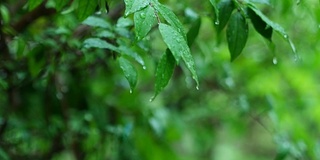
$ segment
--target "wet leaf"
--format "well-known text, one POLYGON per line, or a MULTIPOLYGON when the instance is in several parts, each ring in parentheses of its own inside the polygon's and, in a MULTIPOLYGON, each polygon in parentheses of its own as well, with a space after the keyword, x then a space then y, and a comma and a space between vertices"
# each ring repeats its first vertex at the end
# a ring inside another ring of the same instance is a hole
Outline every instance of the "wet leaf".
POLYGON ((232 12, 235 8, 234 4, 232 0, 221 0, 217 5, 218 15, 219 16, 215 18, 215 22, 214 22, 218 32, 221 32, 223 30, 231 16, 232 12))
POLYGON ((132 64, 131 63, 131 62, 126 59, 122 57, 118 58, 118 59, 120 67, 122 70, 124 74, 124 75, 129 83, 130 85, 131 91, 133 90, 136 85, 137 81, 137 79, 138 75, 136 70, 132 64))
POLYGON ((126 9, 125 10, 125 16, 129 16, 128 15, 138 11, 146 7, 149 3, 149 1, 147 0, 127 0, 123 1, 125 2, 126 9))
POLYGON ((264 21, 263 21, 261 17, 254 12, 251 8, 248 8, 248 12, 247 12, 256 31, 265 38, 269 40, 269 41, 273 41, 271 40, 272 34, 273 29, 264 21))
POLYGON ((135 30, 136 36, 138 40, 140 40, 145 37, 152 28, 155 23, 156 23, 156 19, 154 11, 155 10, 151 7, 147 7, 137 12, 135 12, 134 16, 135 30))

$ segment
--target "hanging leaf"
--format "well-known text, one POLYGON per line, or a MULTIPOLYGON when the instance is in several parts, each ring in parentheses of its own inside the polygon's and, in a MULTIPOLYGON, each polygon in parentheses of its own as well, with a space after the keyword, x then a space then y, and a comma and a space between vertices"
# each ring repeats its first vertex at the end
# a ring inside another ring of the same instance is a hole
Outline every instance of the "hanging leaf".
POLYGON ((218 33, 219 33, 223 30, 231 16, 232 12, 235 8, 234 4, 232 0, 223 0, 219 2, 217 6, 218 12, 218 17, 215 17, 215 21, 214 23, 217 29, 218 33))
POLYGON ((28 3, 28 7, 29 11, 33 10, 34 9, 40 5, 43 1, 44 0, 29 0, 28 3))
POLYGON ((87 39, 83 42, 84 48, 96 48, 105 49, 109 49, 113 51, 120 52, 118 48, 115 46, 101 39, 97 38, 89 38, 87 39))
POLYGON ((126 59, 122 57, 118 58, 118 59, 120 67, 122 70, 124 74, 124 75, 129 83, 130 85, 130 92, 132 92, 132 91, 136 85, 137 81, 137 79, 138 75, 136 70, 132 64, 126 59))
POLYGON ((172 53, 177 63, 179 63, 180 58, 182 58, 190 72, 191 72, 193 78, 196 82, 198 88, 199 81, 198 83, 198 78, 195 69, 195 65, 194 60, 192 56, 189 48, 186 41, 182 35, 173 27, 162 23, 159 24, 159 29, 164 41, 172 53))
POLYGON ((165 6, 159 3, 154 3, 153 5, 155 9, 156 9, 158 13, 160 13, 167 22, 172 26, 182 35, 185 40, 186 38, 186 36, 183 26, 175 14, 169 9, 165 6))
POLYGON ((150 99, 152 100, 163 90, 166 85, 167 87, 167 85, 173 74, 175 66, 175 60, 170 50, 168 48, 161 58, 158 65, 157 66, 156 72, 155 91, 155 95, 150 99))
POLYGON ((146 7, 149 3, 149 1, 147 0, 127 0, 123 1, 125 2, 126 9, 125 10, 125 16, 129 16, 128 15, 138 11, 146 7))
POLYGON ((79 20, 82 21, 84 20, 95 12, 95 10, 98 5, 98 1, 96 0, 79 0, 77 1, 78 3, 78 8, 76 10, 76 14, 79 20))
POLYGON ((134 13, 135 32, 136 34, 137 40, 140 40, 145 37, 152 28, 156 21, 155 15, 154 11, 152 7, 147 7, 139 11, 134 13))
POLYGON ((245 19, 241 13, 240 12, 236 12, 231 16, 226 33, 227 35, 228 46, 231 56, 231 61, 232 61, 238 57, 241 53, 246 43, 248 36, 248 25, 245 19))
POLYGON ((274 30, 285 38, 290 45, 290 46, 292 50, 295 55, 296 57, 297 55, 295 54, 297 54, 295 46, 284 29, 278 24, 272 21, 267 17, 258 9, 256 8, 254 4, 250 3, 249 2, 248 7, 253 11, 268 25, 274 30))
POLYGON ((193 23, 187 34, 187 40, 189 48, 191 46, 198 35, 201 24, 201 18, 197 18, 193 23))
POLYGON ((272 33, 273 29, 264 21, 263 21, 261 17, 256 14, 251 8, 248 8, 247 12, 256 31, 265 38, 269 40, 271 43, 272 39, 271 41, 272 33))

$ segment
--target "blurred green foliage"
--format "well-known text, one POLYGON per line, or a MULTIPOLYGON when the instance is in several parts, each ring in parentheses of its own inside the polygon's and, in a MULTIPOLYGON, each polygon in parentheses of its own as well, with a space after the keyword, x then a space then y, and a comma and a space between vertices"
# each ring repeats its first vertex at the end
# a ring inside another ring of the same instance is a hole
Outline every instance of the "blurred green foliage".
POLYGON ((175 68, 174 73, 167 87, 151 102, 154 92, 155 74, 157 65, 166 48, 159 31, 153 28, 147 36, 140 41, 135 40, 134 20, 133 16, 124 17, 123 1, 107 1, 110 9, 108 14, 97 12, 84 21, 78 15, 80 11, 72 11, 77 7, 57 0, 49 0, 46 4, 47 8, 58 7, 62 12, 41 12, 45 16, 38 17, 18 31, 16 24, 35 8, 38 1, 34 0, 32 6, 25 1, 5 0, 0 4, 1 16, 1 42, 5 42, 8 50, 1 48, 0 55, 0 159, 32 159, 73 160, 77 159, 94 160, 106 159, 153 160, 173 159, 194 160, 200 159, 227 160, 263 160, 320 159, 320 74, 319 70, 320 62, 320 18, 319 1, 263 0, 266 4, 256 3, 259 9, 274 22, 280 24, 287 32, 296 47, 299 58, 292 52, 290 44, 283 40, 283 36, 275 34, 272 38, 274 45, 257 33, 251 24, 247 43, 240 56, 231 63, 224 29, 221 35, 216 32, 214 10, 209 1, 197 1, 159 0, 174 12, 188 31, 196 17, 202 18, 198 37, 190 48, 194 59, 200 85, 197 91, 191 74, 186 66, 181 64, 175 68), (119 54, 131 62, 138 76, 136 87, 132 90, 118 62, 119 54), (104 39, 103 44, 96 39, 104 39), (120 16, 113 10, 119 10, 120 16))

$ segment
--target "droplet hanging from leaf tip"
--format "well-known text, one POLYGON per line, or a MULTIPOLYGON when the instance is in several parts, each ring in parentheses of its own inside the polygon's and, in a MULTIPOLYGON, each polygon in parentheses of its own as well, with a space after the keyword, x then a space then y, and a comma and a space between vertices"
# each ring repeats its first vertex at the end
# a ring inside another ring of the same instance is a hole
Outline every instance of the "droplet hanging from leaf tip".
POLYGON ((155 96, 151 97, 149 100, 150 102, 154 101, 155 97, 155 96))
POLYGON ((219 20, 217 20, 214 22, 215 25, 219 25, 220 24, 219 20))
POLYGON ((272 61, 274 65, 275 63, 275 65, 278 64, 278 61, 276 57, 274 57, 272 61))
POLYGON ((143 69, 146 70, 146 66, 143 66, 143 69))
POLYGON ((133 92, 131 88, 129 92, 130 92, 131 95, 133 92))

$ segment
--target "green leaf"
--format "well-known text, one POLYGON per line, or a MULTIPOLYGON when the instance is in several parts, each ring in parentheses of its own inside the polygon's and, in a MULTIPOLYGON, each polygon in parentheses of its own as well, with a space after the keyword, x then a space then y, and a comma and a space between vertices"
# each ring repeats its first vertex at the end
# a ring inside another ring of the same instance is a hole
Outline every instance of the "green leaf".
POLYGON ((136 85, 137 81, 137 79, 138 75, 136 70, 132 64, 126 59, 122 57, 118 58, 118 59, 120 67, 123 71, 124 75, 128 81, 130 85, 131 90, 130 91, 131 93, 132 91, 136 85))
POLYGON ((156 21, 155 15, 154 11, 152 7, 147 7, 141 10, 142 11, 135 12, 134 16, 135 30, 136 36, 138 40, 140 40, 145 37, 152 28, 156 21))
POLYGON ((229 20, 233 10, 235 9, 235 6, 232 0, 223 0, 219 2, 217 6, 218 12, 218 17, 215 17, 215 21, 214 23, 217 29, 218 33, 222 31, 226 25, 228 21, 229 20))
POLYGON ((77 1, 78 3, 78 8, 76 8, 76 14, 79 20, 82 21, 84 20, 95 12, 95 10, 98 5, 98 1, 96 0, 79 0, 77 1))
POLYGON ((29 11, 34 9, 38 6, 44 1, 42 0, 29 0, 28 3, 28 7, 29 11))
POLYGON ((198 88, 199 81, 198 83, 198 78, 195 69, 195 65, 194 60, 192 56, 189 48, 186 41, 182 35, 173 27, 162 23, 160 23, 159 26, 159 30, 162 36, 165 43, 168 47, 172 53, 177 63, 179 63, 180 58, 182 58, 190 72, 191 72, 193 78, 196 82, 198 88))
POLYGON ((235 60, 241 53, 246 43, 248 36, 248 25, 245 19, 241 13, 240 12, 236 12, 231 16, 226 33, 227 35, 228 46, 231 56, 231 61, 235 60))
POLYGON ((9 24, 10 22, 10 16, 8 8, 3 5, 0 5, 0 15, 3 22, 3 24, 9 24))
POLYGON ((187 38, 188 46, 190 47, 193 43, 197 36, 198 35, 201 24, 201 18, 197 18, 192 24, 192 25, 187 34, 187 38))
POLYGON ((69 0, 54 0, 55 4, 55 8, 57 11, 61 11, 65 5, 67 5, 69 2, 69 0))
POLYGON ((269 40, 269 41, 273 41, 271 40, 273 29, 264 21, 263 21, 261 17, 254 12, 251 8, 248 8, 248 12, 247 12, 256 31, 265 38, 269 40))
POLYGON ((98 17, 91 16, 89 17, 82 22, 84 24, 95 27, 98 27, 111 29, 112 27, 106 20, 98 17))
POLYGON ((250 0, 250 2, 254 2, 264 4, 270 5, 270 3, 271 5, 270 0, 250 0))
POLYGON ((155 95, 150 99, 152 100, 163 90, 166 85, 167 87, 167 85, 173 74, 175 66, 175 60, 170 50, 168 48, 165 53, 166 54, 163 54, 157 66, 156 72, 155 91, 155 95))
POLYGON ((128 15, 138 11, 144 8, 149 4, 149 0, 126 0, 124 1, 125 3, 126 8, 125 11, 125 16, 129 16, 128 15))
POLYGON ((101 39, 97 38, 89 38, 87 39, 83 42, 84 48, 93 48, 108 49, 118 52, 119 52, 119 49, 115 46, 101 39))
POLYGON ((177 29, 178 32, 182 35, 185 40, 186 38, 186 36, 183 26, 175 14, 169 9, 165 6, 159 3, 154 3, 153 5, 155 9, 156 9, 158 13, 160 13, 167 22, 172 26, 177 29))
POLYGON ((120 45, 119 48, 120 52, 122 55, 126 55, 131 57, 135 60, 145 68, 145 63, 142 57, 137 53, 130 48, 129 48, 124 44, 118 44, 120 45))
POLYGON ((254 4, 250 3, 249 2, 248 7, 253 11, 268 25, 274 30, 285 38, 290 45, 291 48, 294 54, 296 54, 296 50, 295 46, 292 42, 285 30, 278 24, 272 21, 267 17, 258 9, 256 8, 254 4))

